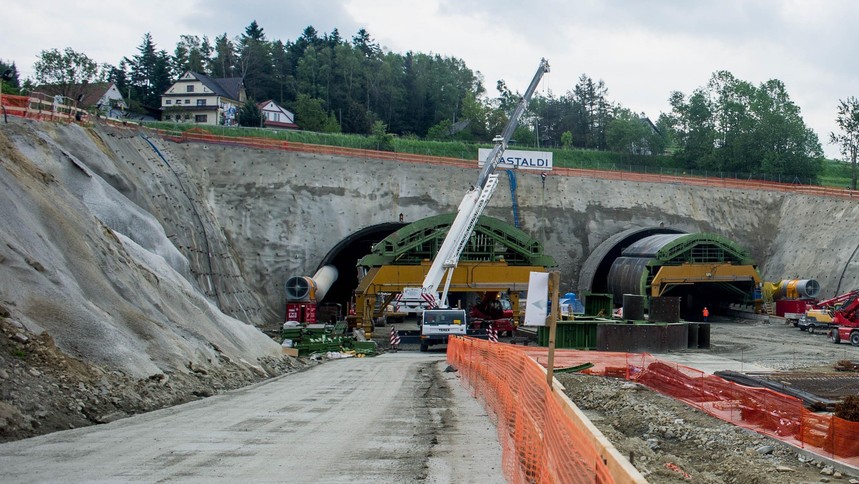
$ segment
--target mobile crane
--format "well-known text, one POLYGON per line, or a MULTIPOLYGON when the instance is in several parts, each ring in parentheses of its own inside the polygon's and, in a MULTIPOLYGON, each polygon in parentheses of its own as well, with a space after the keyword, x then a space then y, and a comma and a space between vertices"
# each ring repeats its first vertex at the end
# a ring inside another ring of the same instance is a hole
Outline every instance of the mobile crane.
POLYGON ((455 218, 425 277, 420 289, 423 299, 429 303, 429 308, 422 311, 421 318, 421 351, 426 351, 430 345, 446 343, 449 335, 463 335, 467 333, 467 316, 464 309, 448 308, 448 293, 452 276, 461 255, 481 215, 498 185, 498 175, 494 172, 511 139, 521 117, 524 112, 544 73, 549 72, 549 63, 543 58, 530 84, 511 115, 501 135, 494 138, 495 145, 487 157, 475 184, 470 187, 460 204, 455 218), (444 278, 444 287, 440 295, 436 294, 444 278))
POLYGON ((834 310, 832 325, 829 335, 831 341, 836 344, 842 341, 848 341, 854 346, 859 346, 859 296, 854 296, 842 304, 839 308, 834 310))

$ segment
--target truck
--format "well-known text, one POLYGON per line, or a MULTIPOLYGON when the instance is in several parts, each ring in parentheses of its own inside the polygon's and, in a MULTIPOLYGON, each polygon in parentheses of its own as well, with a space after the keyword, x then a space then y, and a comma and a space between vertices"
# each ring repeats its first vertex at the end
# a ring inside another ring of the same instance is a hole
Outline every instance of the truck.
POLYGON ((481 215, 498 185, 498 175, 495 171, 531 98, 544 74, 549 71, 549 63, 543 58, 530 84, 511 115, 501 134, 494 138, 494 146, 488 155, 475 183, 468 189, 458 208, 456 216, 431 264, 420 289, 422 296, 428 303, 430 307, 423 310, 420 320, 421 334, 420 351, 426 351, 433 344, 446 344, 450 334, 467 334, 468 321, 464 310, 448 308, 448 293, 452 276, 461 255, 481 215), (438 295, 439 285, 445 280, 443 289, 438 295), (447 312, 451 315, 442 317, 442 313, 447 312))
POLYGON ((471 308, 468 315, 470 319, 469 326, 485 330, 490 324, 500 337, 506 335, 512 336, 516 328, 513 311, 512 304, 509 299, 500 296, 497 291, 487 291, 483 296, 480 302, 471 308))
POLYGON ((801 331, 807 331, 812 334, 819 331, 826 333, 829 329, 834 320, 834 312, 841 306, 853 298, 859 295, 859 290, 855 290, 824 300, 814 303, 808 306, 805 312, 799 319, 797 326, 801 331))
POLYGON ((854 295, 852 298, 842 304, 838 309, 834 310, 833 315, 832 327, 829 332, 829 337, 832 342, 837 344, 843 341, 848 341, 854 346, 859 346, 859 295, 854 295))

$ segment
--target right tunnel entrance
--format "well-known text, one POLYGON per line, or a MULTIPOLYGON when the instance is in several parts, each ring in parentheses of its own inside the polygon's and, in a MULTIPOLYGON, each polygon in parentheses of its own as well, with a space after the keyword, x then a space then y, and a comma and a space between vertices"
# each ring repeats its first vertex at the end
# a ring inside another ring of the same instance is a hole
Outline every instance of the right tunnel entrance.
POLYGON ((701 320, 703 307, 707 307, 712 314, 733 304, 753 305, 760 300, 759 288, 761 281, 754 262, 746 251, 736 243, 718 235, 706 233, 687 234, 681 233, 654 233, 657 229, 639 229, 625 236, 607 240, 611 247, 600 246, 591 256, 600 260, 587 260, 585 267, 603 268, 587 274, 583 271, 579 290, 585 293, 601 290, 612 295, 616 306, 622 305, 624 295, 652 297, 680 297, 680 317, 692 321, 701 320))

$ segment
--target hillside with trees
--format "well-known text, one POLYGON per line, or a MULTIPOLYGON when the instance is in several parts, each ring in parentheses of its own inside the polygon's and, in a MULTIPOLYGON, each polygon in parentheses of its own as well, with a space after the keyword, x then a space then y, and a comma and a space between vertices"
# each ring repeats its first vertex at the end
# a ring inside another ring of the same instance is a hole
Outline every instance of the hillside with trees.
MULTIPOLYGON (((347 40, 337 29, 324 34, 309 26, 295 40, 270 39, 257 21, 252 21, 240 35, 230 38, 226 32, 213 38, 183 34, 171 53, 158 47, 150 33, 145 33, 135 55, 124 57, 116 66, 100 65, 72 49, 42 51, 35 78, 20 84, 16 74, 5 85, 16 89, 45 83, 114 81, 133 111, 160 116, 160 97, 185 70, 217 77, 242 77, 248 97, 256 103, 271 99, 295 113, 299 126, 306 131, 374 136, 387 135, 424 140, 487 143, 499 132, 520 95, 498 79, 494 97, 488 93, 482 75, 468 67, 462 59, 418 52, 395 53, 381 47, 364 28, 347 40), (69 71, 77 76, 67 80, 69 71)), ((688 95, 670 92, 671 113, 662 113, 655 121, 611 99, 606 84, 583 73, 563 94, 537 93, 514 136, 515 146, 565 150, 580 149, 620 154, 643 165, 656 154, 662 167, 668 154, 671 168, 757 176, 763 174, 810 183, 817 181, 823 170, 822 148, 816 134, 807 127, 782 82, 774 79, 757 86, 734 77, 729 71, 716 71, 707 84, 688 95)), ((250 103, 239 116, 246 126, 258 125, 259 114, 250 103)))

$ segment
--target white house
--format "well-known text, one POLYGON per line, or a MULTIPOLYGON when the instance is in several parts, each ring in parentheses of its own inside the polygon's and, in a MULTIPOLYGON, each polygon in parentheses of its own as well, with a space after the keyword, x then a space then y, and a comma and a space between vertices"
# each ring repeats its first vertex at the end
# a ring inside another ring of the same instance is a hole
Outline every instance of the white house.
POLYGON ((161 96, 162 120, 174 122, 232 126, 236 125, 236 116, 239 108, 247 99, 241 78, 212 78, 203 74, 187 71, 161 96))
POLYGON ((33 89, 34 93, 41 93, 55 98, 59 97, 67 100, 59 102, 65 104, 73 104, 82 109, 92 110, 109 117, 121 117, 127 108, 127 104, 114 82, 103 82, 101 83, 94 83, 59 85, 41 85, 33 89))
POLYGON ((295 122, 295 118, 294 114, 282 107, 272 100, 268 100, 257 104, 262 113, 264 127, 271 128, 298 129, 298 125, 295 122))

